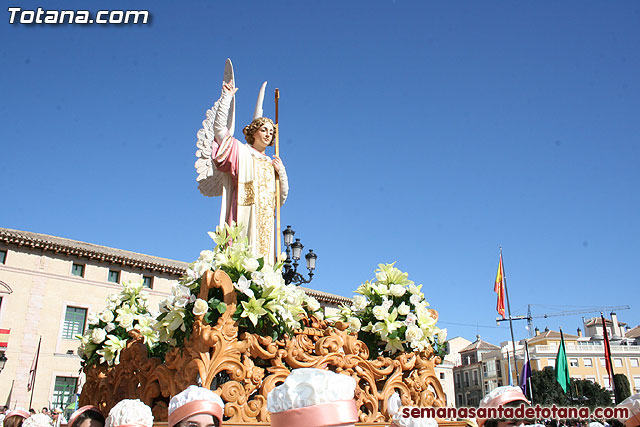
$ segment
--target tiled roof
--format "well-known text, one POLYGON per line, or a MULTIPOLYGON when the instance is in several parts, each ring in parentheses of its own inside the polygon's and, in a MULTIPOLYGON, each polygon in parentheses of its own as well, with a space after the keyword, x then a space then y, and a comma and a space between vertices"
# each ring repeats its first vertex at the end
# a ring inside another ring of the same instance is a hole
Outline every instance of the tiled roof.
POLYGON ((187 263, 133 252, 59 237, 24 231, 0 228, 0 242, 58 253, 107 262, 135 268, 147 269, 180 276, 186 271, 187 263))
POLYGON ((461 350, 460 349, 460 353, 473 350, 498 350, 501 348, 500 347, 487 342, 480 339, 479 339, 474 342, 461 350))
POLYGON ((640 337, 640 326, 637 326, 627 331, 625 335, 626 338, 636 338, 640 337))
MULTIPOLYGON (((112 263, 130 267, 157 271, 178 277, 182 276, 186 271, 188 263, 138 253, 69 239, 37 233, 4 228, 0 228, 0 242, 10 245, 24 246, 29 248, 75 256, 88 259, 112 263)), ((332 304, 349 304, 352 300, 342 296, 307 288, 303 288, 307 294, 311 295, 321 302, 332 304)))
MULTIPOLYGON (((586 321, 585 324, 586 327, 597 325, 602 325, 602 319, 599 317, 593 317, 586 321)), ((606 325, 608 326, 612 326, 612 324, 613 324, 611 320, 605 318, 606 325)), ((626 323, 618 321, 619 326, 624 326, 627 324, 626 323)))
MULTIPOLYGON (((529 345, 530 343, 545 339, 557 339, 559 340, 561 336, 560 332, 549 330, 528 340, 529 345)), ((569 339, 574 340, 580 338, 576 335, 568 334, 567 333, 563 333, 565 340, 569 339)))

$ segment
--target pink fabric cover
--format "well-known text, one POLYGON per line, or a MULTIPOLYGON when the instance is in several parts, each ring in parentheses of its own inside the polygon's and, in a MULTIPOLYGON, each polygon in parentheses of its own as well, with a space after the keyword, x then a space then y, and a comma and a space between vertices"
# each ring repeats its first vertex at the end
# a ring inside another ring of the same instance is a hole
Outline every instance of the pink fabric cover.
POLYGON ((338 401, 301 408, 293 409, 281 412, 271 413, 271 427, 296 427, 300 426, 309 427, 317 427, 340 426, 354 425, 358 418, 358 410, 353 399, 348 401, 338 401))
MULTIPOLYGON (((508 403, 521 400, 525 402, 530 405, 530 402, 518 387, 513 387, 512 389, 505 392, 501 394, 487 403, 488 404, 481 406, 488 408, 496 408, 502 405, 508 404, 508 403)), ((480 418, 476 418, 476 421, 479 427, 482 427, 487 420, 480 418)))
POLYGON ((13 416, 19 416, 26 419, 30 417, 30 413, 26 411, 18 409, 14 409, 16 410, 10 411, 6 414, 5 419, 10 417, 13 416))
POLYGON ((173 427, 181 421, 190 416, 200 414, 210 414, 218 420, 218 424, 222 426, 223 410, 219 405, 211 401, 197 400, 185 404, 178 408, 169 415, 168 420, 168 427, 173 427))
POLYGON ((626 427, 635 427, 640 426, 640 414, 636 414, 627 420, 625 422, 626 427))

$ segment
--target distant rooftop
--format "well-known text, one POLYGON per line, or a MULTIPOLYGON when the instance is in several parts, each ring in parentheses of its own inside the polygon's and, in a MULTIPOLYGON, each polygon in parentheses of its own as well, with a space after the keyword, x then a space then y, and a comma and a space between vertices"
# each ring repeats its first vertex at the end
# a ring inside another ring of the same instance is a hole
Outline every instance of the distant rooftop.
POLYGON ((461 352, 459 353, 475 350, 498 350, 501 348, 500 347, 482 340, 479 336, 477 336, 477 340, 471 344, 459 351, 461 352))
MULTIPOLYGON (((550 330, 542 333, 541 334, 527 340, 528 344, 534 343, 540 340, 547 339, 561 339, 561 334, 557 331, 550 330)), ((571 340, 575 340, 579 338, 577 335, 567 334, 569 333, 563 333, 565 340, 569 339, 571 340)))

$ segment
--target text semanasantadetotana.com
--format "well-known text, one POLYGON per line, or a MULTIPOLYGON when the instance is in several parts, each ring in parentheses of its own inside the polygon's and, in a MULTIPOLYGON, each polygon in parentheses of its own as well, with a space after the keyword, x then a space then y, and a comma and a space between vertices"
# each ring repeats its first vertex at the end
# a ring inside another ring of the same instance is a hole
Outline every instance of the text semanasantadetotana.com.
POLYGON ((523 404, 518 407, 509 407, 499 406, 495 408, 483 408, 463 407, 459 408, 447 407, 436 408, 432 407, 403 407, 401 414, 403 418, 438 418, 442 419, 461 418, 504 419, 571 419, 610 418, 625 419, 629 417, 628 408, 606 407, 597 407, 592 410, 587 407, 559 407, 555 405, 549 406, 527 406, 523 404))
POLYGON ((18 7, 8 7, 9 19, 10 24, 98 24, 148 24, 150 15, 148 10, 98 10, 95 14, 95 18, 89 10, 46 10, 39 7, 35 10, 29 10, 18 7))

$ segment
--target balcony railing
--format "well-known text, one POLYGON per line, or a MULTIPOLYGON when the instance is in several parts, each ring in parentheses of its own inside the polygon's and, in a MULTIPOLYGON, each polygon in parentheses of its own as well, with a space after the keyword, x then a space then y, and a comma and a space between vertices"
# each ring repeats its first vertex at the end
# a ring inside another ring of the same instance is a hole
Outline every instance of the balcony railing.
MULTIPOLYGON (((566 344, 566 352, 569 353, 592 354, 604 354, 604 345, 577 345, 566 344)), ((640 346, 630 346, 612 345, 611 348, 612 355, 616 355, 616 353, 625 353, 640 354, 640 346)), ((558 345, 537 345, 530 348, 530 354, 539 353, 557 353, 558 349, 558 345)))

